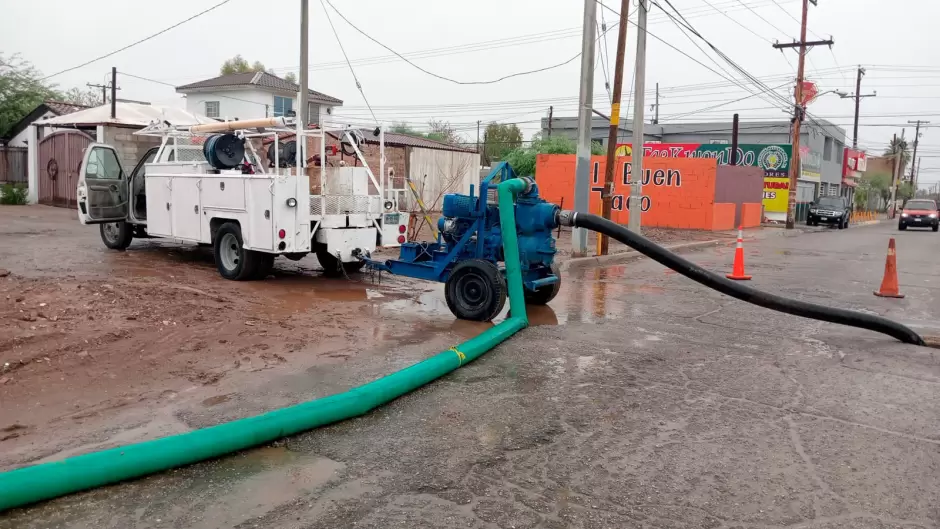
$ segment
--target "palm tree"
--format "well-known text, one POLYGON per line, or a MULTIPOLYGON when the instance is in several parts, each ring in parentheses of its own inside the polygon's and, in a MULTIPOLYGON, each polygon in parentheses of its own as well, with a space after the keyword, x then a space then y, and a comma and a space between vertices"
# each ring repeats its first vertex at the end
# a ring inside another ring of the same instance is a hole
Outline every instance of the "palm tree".
POLYGON ((894 138, 889 143, 889 147, 884 152, 884 156, 895 156, 899 153, 901 153, 901 163, 900 174, 904 175, 906 165, 911 161, 911 154, 908 142, 902 138, 894 138))

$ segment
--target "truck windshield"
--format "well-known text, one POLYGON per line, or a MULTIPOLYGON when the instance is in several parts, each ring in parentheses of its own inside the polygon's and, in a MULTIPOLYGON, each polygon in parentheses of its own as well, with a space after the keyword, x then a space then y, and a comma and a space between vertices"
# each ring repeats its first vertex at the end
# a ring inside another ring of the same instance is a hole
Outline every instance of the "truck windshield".
POLYGON ((818 206, 829 207, 842 207, 843 203, 842 199, 837 197, 820 197, 817 202, 818 206))
POLYGON ((933 211, 938 209, 934 201, 926 200, 911 200, 905 205, 905 209, 920 210, 929 210, 933 211))

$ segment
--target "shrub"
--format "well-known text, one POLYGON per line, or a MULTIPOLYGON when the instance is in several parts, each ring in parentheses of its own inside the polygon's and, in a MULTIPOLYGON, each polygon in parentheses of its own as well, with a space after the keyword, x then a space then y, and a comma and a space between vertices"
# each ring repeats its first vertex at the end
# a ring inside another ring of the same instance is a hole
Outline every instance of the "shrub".
POLYGON ((0 189, 0 204, 7 205, 23 205, 27 204, 28 189, 26 185, 21 183, 6 183, 0 189))

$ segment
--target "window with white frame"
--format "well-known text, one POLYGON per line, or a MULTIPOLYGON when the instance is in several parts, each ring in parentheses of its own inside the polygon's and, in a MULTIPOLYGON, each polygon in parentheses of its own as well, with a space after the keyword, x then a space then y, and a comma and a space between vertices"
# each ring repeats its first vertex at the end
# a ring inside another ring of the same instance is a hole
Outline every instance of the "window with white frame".
POLYGON ((293 111, 293 99, 288 97, 274 96, 273 112, 273 116, 276 117, 289 116, 293 111))
POLYGON ((320 120, 320 106, 318 103, 308 102, 308 120, 310 124, 319 124, 320 120))
POLYGON ((220 105, 219 101, 205 101, 205 116, 212 118, 220 118, 220 105))

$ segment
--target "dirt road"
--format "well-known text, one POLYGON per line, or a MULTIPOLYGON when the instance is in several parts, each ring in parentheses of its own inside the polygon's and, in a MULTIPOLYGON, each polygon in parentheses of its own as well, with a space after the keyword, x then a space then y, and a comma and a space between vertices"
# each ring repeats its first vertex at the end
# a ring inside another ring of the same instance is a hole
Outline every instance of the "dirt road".
MULTIPOLYGON (((152 240, 135 241, 127 252, 110 252, 101 244, 96 227, 78 225, 73 211, 44 207, 0 208, 0 268, 11 273, 0 282, 0 469, 192 428, 178 416, 178 410, 218 405, 240 390, 261 384, 277 374, 342 363, 355 356, 427 338, 433 344, 445 345, 476 332, 473 325, 456 325, 445 309, 440 318, 426 316, 440 310, 433 285, 383 276, 379 284, 364 275, 361 282, 323 278, 314 257, 296 263, 279 259, 273 278, 263 282, 238 283, 222 280, 215 270, 210 249, 152 240)), ((266 409, 281 401, 258 403, 266 409)))

